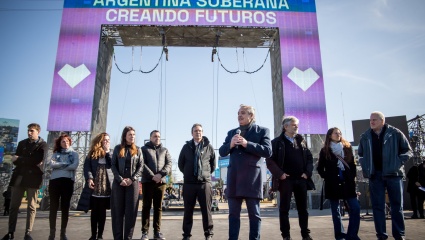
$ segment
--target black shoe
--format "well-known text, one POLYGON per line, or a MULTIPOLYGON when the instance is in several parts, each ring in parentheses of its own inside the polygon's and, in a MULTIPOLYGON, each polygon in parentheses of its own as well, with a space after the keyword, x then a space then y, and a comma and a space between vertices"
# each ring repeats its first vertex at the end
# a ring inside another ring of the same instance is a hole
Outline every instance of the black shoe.
POLYGON ((418 215, 414 214, 410 217, 413 219, 418 219, 418 215))
POLYGON ((14 233, 12 232, 10 232, 6 234, 1 240, 7 240, 14 239, 14 233))
POLYGON ((420 218, 423 219, 425 218, 424 215, 421 215, 420 218))
POLYGON ((68 240, 67 236, 65 235, 67 234, 61 234, 60 236, 60 240, 68 240))
POLYGON ((190 237, 183 237, 183 239, 181 240, 190 240, 190 237))
POLYGON ((309 235, 308 235, 304 237, 303 236, 302 240, 313 240, 311 236, 309 235))
POLYGON ((103 236, 102 235, 98 235, 97 240, 103 240, 103 236))
POLYGON ((92 236, 88 239, 91 240, 96 240, 97 239, 96 236, 92 236))
POLYGON ((283 237, 283 240, 291 240, 293 239, 289 236, 287 237, 283 237))
POLYGON ((26 232, 24 238, 24 240, 33 240, 33 239, 30 234, 30 232, 26 232))
POLYGON ((213 238, 213 236, 211 235, 207 236, 206 235, 205 240, 212 240, 213 238))

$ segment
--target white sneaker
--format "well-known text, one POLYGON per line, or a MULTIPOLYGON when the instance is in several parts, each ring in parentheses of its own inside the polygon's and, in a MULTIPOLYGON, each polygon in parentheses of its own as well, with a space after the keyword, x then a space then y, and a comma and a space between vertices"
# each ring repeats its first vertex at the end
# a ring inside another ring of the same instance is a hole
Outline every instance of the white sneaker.
POLYGON ((142 235, 141 240, 149 240, 148 234, 146 233, 142 233, 142 235))

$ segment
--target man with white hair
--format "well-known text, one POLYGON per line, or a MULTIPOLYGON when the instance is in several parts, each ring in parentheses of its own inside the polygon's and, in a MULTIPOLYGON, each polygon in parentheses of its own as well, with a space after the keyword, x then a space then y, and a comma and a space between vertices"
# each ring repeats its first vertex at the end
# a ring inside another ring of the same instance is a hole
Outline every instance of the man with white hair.
POLYGON ((239 127, 233 129, 228 132, 225 141, 218 151, 222 157, 230 155, 227 177, 227 181, 226 196, 228 200, 229 210, 229 240, 235 240, 239 239, 239 234, 241 221, 240 217, 242 202, 245 200, 248 212, 249 220, 249 240, 260 240, 261 221, 260 210, 260 201, 263 197, 263 187, 261 166, 262 162, 261 158, 266 158, 271 156, 271 149, 269 133, 269 129, 255 124, 255 109, 251 106, 241 104, 238 113, 238 119, 239 127))
POLYGON ((388 238, 386 231, 385 206, 385 190, 387 190, 391 209, 392 233, 395 240, 405 240, 405 228, 403 210, 403 189, 404 163, 413 155, 407 139, 399 129, 385 123, 385 118, 383 113, 375 111, 370 114, 370 128, 361 135, 358 151, 363 172, 364 177, 369 179, 370 196, 372 205, 376 235, 379 240, 388 238))
POLYGON ((312 190, 315 186, 311 179, 313 168, 313 158, 305 140, 298 132, 298 128, 299 120, 293 116, 288 116, 283 118, 282 123, 282 132, 279 136, 272 140, 272 147, 273 153, 271 157, 266 159, 267 166, 273 176, 273 191, 280 191, 279 221, 281 234, 284 240, 291 240, 290 231, 289 213, 292 194, 294 194, 295 201, 297 206, 299 225, 301 229, 302 240, 312 240, 308 226, 307 194, 307 190, 312 190))

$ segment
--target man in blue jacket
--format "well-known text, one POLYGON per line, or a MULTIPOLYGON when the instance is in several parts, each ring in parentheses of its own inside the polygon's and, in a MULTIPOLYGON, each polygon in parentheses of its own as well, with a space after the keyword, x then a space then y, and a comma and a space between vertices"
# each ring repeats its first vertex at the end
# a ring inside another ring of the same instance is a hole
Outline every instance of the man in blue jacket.
POLYGON ((407 139, 399 129, 385 123, 385 118, 382 112, 371 112, 370 121, 370 128, 361 135, 358 151, 363 172, 364 177, 369 179, 370 196, 372 204, 375 228, 378 239, 387 239, 385 212, 385 190, 387 190, 391 208, 392 234, 396 240, 405 240, 405 228, 403 210, 403 184, 402 179, 404 175, 404 163, 413 155, 407 139))
POLYGON ((249 240, 260 239, 260 229, 261 225, 260 208, 260 201, 263 197, 263 188, 261 167, 262 162, 261 158, 269 158, 272 153, 270 138, 268 128, 262 127, 255 124, 255 109, 251 106, 241 105, 238 114, 239 127, 229 131, 223 144, 218 151, 222 157, 226 156, 230 154, 227 177, 227 193, 229 209, 229 240, 237 240, 239 236, 240 224, 240 216, 242 201, 245 199, 249 217, 250 227, 249 240))

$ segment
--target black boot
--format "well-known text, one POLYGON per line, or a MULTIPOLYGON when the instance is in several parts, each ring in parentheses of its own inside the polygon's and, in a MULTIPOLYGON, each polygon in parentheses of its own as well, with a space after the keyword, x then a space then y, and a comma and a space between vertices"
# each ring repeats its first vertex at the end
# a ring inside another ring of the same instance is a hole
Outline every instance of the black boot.
POLYGON ((103 233, 104 229, 100 229, 100 227, 98 231, 97 238, 98 240, 102 240, 103 238, 103 233))
POLYGON ((49 234, 48 240, 55 240, 55 235, 56 229, 50 229, 50 236, 49 234))
POLYGON ((67 236, 66 235, 66 230, 61 229, 60 238, 60 240, 68 240, 67 236))
POLYGON ((30 232, 26 232, 24 236, 24 240, 33 240, 32 236, 31 238, 31 233, 30 232))
POLYGON ((1 240, 9 240, 14 239, 14 233, 12 232, 10 232, 6 234, 1 240))

